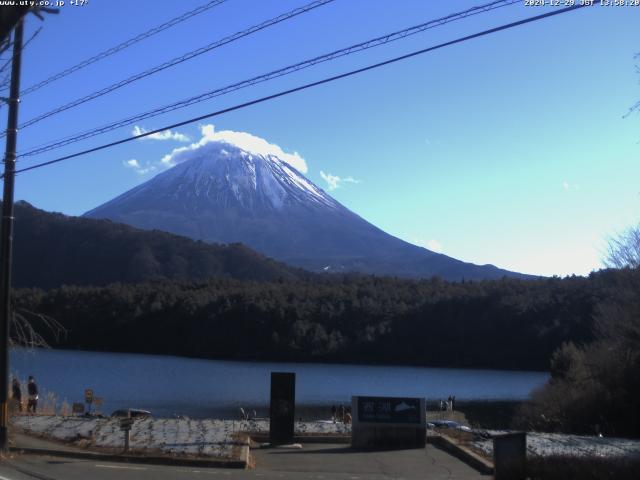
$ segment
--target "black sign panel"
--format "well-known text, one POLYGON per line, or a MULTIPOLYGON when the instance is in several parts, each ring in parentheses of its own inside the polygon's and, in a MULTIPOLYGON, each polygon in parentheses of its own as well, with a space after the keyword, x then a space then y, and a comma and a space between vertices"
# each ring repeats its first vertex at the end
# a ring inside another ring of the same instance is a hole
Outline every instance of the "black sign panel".
POLYGON ((270 416, 270 442, 273 444, 288 444, 293 443, 294 435, 295 405, 295 373, 271 372, 271 379, 270 416))
POLYGON ((527 477, 526 472, 526 432, 515 432, 507 434, 493 436, 494 477, 498 480, 523 480, 527 477))
POLYGON ((358 421, 365 423, 392 423, 421 424, 420 398, 373 397, 357 397, 357 401, 358 421))
POLYGON ((124 418, 120 420, 120 429, 124 431, 128 431, 132 429, 132 426, 134 422, 134 418, 124 418))

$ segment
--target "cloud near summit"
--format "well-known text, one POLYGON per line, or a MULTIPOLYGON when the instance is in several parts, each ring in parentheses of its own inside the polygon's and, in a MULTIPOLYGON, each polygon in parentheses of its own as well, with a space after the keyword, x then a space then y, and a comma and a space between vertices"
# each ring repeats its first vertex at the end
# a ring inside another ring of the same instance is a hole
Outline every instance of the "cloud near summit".
POLYGON ((342 177, 335 175, 330 174, 332 173, 326 173, 321 170, 320 175, 327 183, 328 189, 331 191, 339 188, 342 184, 347 183, 352 183, 357 184, 362 182, 350 176, 346 177, 342 177))
POLYGON ((240 132, 229 130, 225 130, 215 131, 214 125, 209 124, 200 126, 202 138, 198 141, 188 146, 176 148, 170 153, 164 156, 161 161, 164 166, 173 166, 182 162, 188 159, 188 153, 199 149, 210 143, 219 142, 229 144, 256 155, 273 155, 286 162, 302 173, 307 173, 308 169, 305 159, 300 156, 297 152, 289 153, 284 152, 280 146, 270 143, 264 139, 245 132, 240 132))
MULTIPOLYGON (((181 133, 176 132, 169 130, 165 130, 160 132, 154 133, 145 137, 140 138, 139 140, 173 140, 181 142, 186 142, 191 141, 189 137, 181 133)), ((143 135, 148 133, 148 130, 137 125, 135 125, 132 131, 132 135, 135 136, 143 135)))

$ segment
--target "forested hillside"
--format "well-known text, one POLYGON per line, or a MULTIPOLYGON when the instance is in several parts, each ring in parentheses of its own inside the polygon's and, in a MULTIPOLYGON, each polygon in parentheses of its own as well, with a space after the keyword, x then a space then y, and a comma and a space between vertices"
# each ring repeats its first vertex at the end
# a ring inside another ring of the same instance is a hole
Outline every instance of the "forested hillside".
POLYGON ((49 288, 64 285, 104 285, 116 282, 136 282, 152 280, 195 280, 213 277, 223 277, 252 280, 268 280, 304 278, 311 275, 300 269, 295 269, 261 255, 241 244, 217 245, 196 241, 160 231, 145 231, 109 221, 67 216, 37 209, 25 202, 17 202, 15 208, 15 230, 13 284, 17 287, 32 287, 49 288))
POLYGON ((507 279, 477 282, 447 282, 437 279, 417 281, 379 277, 337 276, 318 277, 312 281, 255 282, 219 279, 202 282, 149 282, 138 284, 115 284, 103 287, 65 287, 49 291, 23 290, 16 292, 15 303, 19 309, 46 314, 60 321, 68 331, 59 341, 50 336, 52 345, 66 348, 170 354, 209 358, 349 362, 399 363, 420 365, 548 370, 553 352, 565 342, 583 343, 592 340, 594 314, 604 305, 638 282, 640 270, 603 270, 588 277, 553 278, 538 280, 507 279))

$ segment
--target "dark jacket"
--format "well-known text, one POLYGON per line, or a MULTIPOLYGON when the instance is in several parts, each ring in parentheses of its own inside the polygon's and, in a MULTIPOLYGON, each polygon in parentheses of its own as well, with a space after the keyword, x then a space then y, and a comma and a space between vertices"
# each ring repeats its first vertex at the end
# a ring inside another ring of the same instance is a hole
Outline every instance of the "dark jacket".
POLYGON ((32 383, 28 383, 28 394, 31 395, 38 395, 38 388, 35 382, 30 382, 32 383))
POLYGON ((20 384, 16 383, 13 383, 12 386, 12 392, 13 398, 14 398, 20 401, 21 399, 21 391, 20 384))

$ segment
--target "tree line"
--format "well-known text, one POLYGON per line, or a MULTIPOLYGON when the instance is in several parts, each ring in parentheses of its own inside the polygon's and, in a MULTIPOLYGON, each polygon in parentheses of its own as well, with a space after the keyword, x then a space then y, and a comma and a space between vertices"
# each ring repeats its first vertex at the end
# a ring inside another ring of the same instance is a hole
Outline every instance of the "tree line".
POLYGON ((611 276, 604 294, 597 302, 591 327, 592 339, 587 342, 570 341, 562 344, 553 354, 550 361, 551 380, 533 395, 532 401, 523 405, 517 415, 516 426, 520 428, 565 432, 640 437, 640 223, 610 239, 605 264, 609 267, 619 269, 611 276))
POLYGON ((62 348, 178 355, 204 358, 320 362, 343 362, 510 369, 550 370, 553 353, 565 344, 584 345, 596 339, 596 329, 608 324, 601 314, 608 305, 616 305, 621 294, 640 285, 639 270, 602 270, 587 277, 550 278, 535 280, 508 279, 485 281, 449 282, 438 279, 416 280, 356 275, 318 276, 311 280, 243 281, 225 278, 196 282, 163 280, 132 284, 116 283, 101 287, 65 286, 49 290, 21 289, 16 291, 13 302, 17 311, 30 313, 35 329, 42 318, 53 318, 63 326, 64 332, 43 332, 51 346, 62 348))

